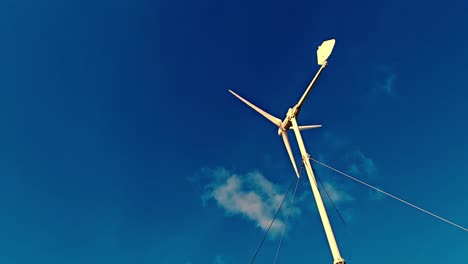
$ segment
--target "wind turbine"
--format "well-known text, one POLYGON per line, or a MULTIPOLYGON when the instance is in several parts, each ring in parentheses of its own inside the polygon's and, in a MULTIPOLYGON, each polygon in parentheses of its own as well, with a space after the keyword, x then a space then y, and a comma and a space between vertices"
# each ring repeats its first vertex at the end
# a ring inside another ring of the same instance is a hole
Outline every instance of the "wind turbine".
POLYGON ((286 117, 282 120, 264 111, 231 90, 228 91, 269 120, 278 127, 278 135, 282 136, 286 148, 297 176, 298 178, 299 175, 295 161, 292 153, 287 134, 287 131, 292 129, 295 134, 306 170, 311 187, 318 209, 326 235, 332 255, 334 260, 333 264, 345 264, 344 260, 341 256, 325 207, 310 163, 310 155, 307 153, 300 131, 303 130, 321 127, 321 125, 315 125, 299 126, 296 119, 306 98, 315 82, 322 71, 327 65, 327 59, 331 54, 335 43, 335 39, 332 39, 325 41, 318 47, 317 54, 317 63, 321 66, 297 104, 287 110, 286 117))

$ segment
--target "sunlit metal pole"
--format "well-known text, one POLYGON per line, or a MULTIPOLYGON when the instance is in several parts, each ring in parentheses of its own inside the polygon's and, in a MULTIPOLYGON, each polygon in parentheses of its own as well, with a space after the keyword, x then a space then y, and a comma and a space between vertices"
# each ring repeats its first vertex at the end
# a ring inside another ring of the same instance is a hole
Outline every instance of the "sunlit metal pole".
POLYGON ((334 264, 344 264, 345 262, 340 253, 330 222, 315 178, 310 162, 309 157, 310 157, 305 148, 296 119, 295 116, 291 118, 292 125, 299 147, 309 180, 312 190, 318 209, 325 232, 334 260, 334 264))

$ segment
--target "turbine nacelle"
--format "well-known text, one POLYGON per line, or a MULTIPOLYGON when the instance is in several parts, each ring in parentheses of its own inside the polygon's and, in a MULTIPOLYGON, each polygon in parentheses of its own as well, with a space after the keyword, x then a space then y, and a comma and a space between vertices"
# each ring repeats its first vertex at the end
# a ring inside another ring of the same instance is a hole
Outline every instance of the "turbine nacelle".
MULTIPOLYGON (((300 109, 300 105, 296 105, 294 108, 289 108, 285 119, 282 121, 278 118, 266 112, 248 101, 242 97, 231 90, 228 91, 256 111, 262 115, 278 127, 278 135, 281 135, 287 151, 295 171, 296 174, 299 178, 299 175, 295 161, 292 152, 287 135, 287 131, 291 129, 293 124, 291 120, 296 117, 300 109)), ((311 129, 321 127, 321 125, 308 125, 306 126, 298 126, 298 129, 301 130, 311 129)))
POLYGON ((278 135, 281 135, 282 131, 287 131, 292 124, 291 125, 291 121, 290 121, 293 115, 293 109, 291 108, 289 108, 285 118, 282 122, 278 130, 278 135))
POLYGON ((278 135, 282 135, 281 134, 282 131, 286 131, 291 128, 292 125, 291 120, 292 118, 297 116, 298 115, 300 110, 300 106, 297 105, 292 108, 289 108, 285 118, 282 122, 280 127, 278 130, 278 135))

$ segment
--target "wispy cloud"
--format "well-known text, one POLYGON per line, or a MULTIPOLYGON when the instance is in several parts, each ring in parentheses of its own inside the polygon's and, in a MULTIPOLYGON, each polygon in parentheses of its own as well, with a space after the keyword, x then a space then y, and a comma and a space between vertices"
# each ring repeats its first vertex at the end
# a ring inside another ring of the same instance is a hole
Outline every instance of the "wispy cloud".
MULTIPOLYGON (((218 168, 213 170, 207 169, 203 171, 210 179, 210 183, 205 186, 205 192, 202 197, 205 202, 212 199, 216 201, 219 207, 224 209, 228 216, 239 215, 251 221, 257 226, 264 230, 267 229, 282 199, 285 192, 280 186, 273 183, 267 179, 259 172, 251 172, 244 175, 238 175, 230 172, 223 168, 218 168)), ((284 222, 277 218, 271 229, 272 234, 280 233, 284 226, 284 222)), ((300 214, 300 208, 294 207, 291 213, 291 217, 300 214)))
POLYGON ((377 83, 377 88, 384 93, 388 95, 390 95, 394 94, 394 84, 396 77, 396 75, 392 73, 390 73, 379 83, 377 83))
POLYGON ((217 255, 216 257, 215 255, 215 258, 213 262, 213 264, 227 264, 228 262, 226 258, 227 257, 225 257, 221 255, 217 255))
MULTIPOLYGON (((378 175, 378 169, 374 160, 362 151, 353 146, 350 140, 345 139, 333 133, 328 132, 324 137, 322 142, 327 146, 330 146, 326 153, 322 153, 316 157, 318 160, 335 167, 353 176, 364 180, 369 179, 375 179, 378 175)), ((324 183, 328 192, 331 193, 338 192, 334 194, 330 194, 335 203, 342 203, 346 205, 353 201, 355 196, 362 196, 357 193, 354 195, 350 195, 355 192, 352 189, 355 185, 344 179, 333 177, 336 181, 330 181, 328 177, 328 182, 324 183)), ((330 175, 333 173, 328 169, 319 165, 313 165, 318 174, 324 176, 330 175)), ((372 189, 367 192, 367 199, 381 199, 384 197, 372 189)))
MULTIPOLYGON (((331 172, 330 170, 322 166, 318 165, 313 165, 313 170, 319 184, 321 182, 333 203, 337 204, 341 204, 349 202, 354 200, 354 198, 351 194, 348 185, 347 185, 340 181, 333 180, 329 177, 328 177, 331 172)), ((312 193, 308 191, 301 194, 297 200, 300 202, 310 198, 307 197, 312 196, 312 193)), ((327 159, 322 155, 318 155, 317 159, 324 162, 327 162, 327 159)), ((309 186, 307 175, 304 180, 306 185, 309 186)), ((325 203, 329 203, 328 198, 324 197, 325 203)), ((322 188, 322 186, 319 187, 322 188)))
MULTIPOLYGON (((326 168, 317 164, 313 164, 314 172, 318 183, 322 183, 319 187, 321 190, 322 197, 325 204, 329 209, 332 206, 331 201, 338 209, 345 220, 350 220, 352 218, 352 211, 349 207, 355 199, 352 193, 352 189, 348 183, 337 179, 333 179, 333 177, 329 177, 333 172, 326 168), (327 196, 324 192, 325 190, 328 195, 327 196), (327 197, 330 196, 330 199, 327 197)), ((303 185, 307 185, 306 190, 297 199, 299 205, 304 206, 311 210, 315 211, 316 209, 314 199, 310 190, 309 182, 307 176, 303 179, 303 185)), ((335 135, 331 134, 326 138, 334 140, 337 139, 338 145, 340 147, 344 146, 346 141, 338 138, 335 135)), ((321 161, 329 164, 329 160, 322 154, 319 154, 316 158, 321 161)))
MULTIPOLYGON (((370 189, 368 192, 368 195, 371 200, 380 200, 385 198, 385 195, 382 193, 375 190, 370 189)), ((380 186, 375 186, 378 188, 380 188, 380 186)))
POLYGON ((375 84, 373 91, 375 95, 386 95, 395 96, 395 82, 397 78, 397 76, 396 75, 388 65, 379 65, 376 67, 377 73, 375 84))
POLYGON ((354 200, 354 199, 343 187, 342 185, 340 189, 340 185, 335 182, 329 181, 325 181, 324 183, 323 181, 323 186, 329 195, 331 200, 336 204, 347 202, 354 200))
MULTIPOLYGON (((355 199, 351 194, 352 189, 344 183, 339 181, 335 181, 331 179, 322 180, 323 188, 320 186, 322 198, 327 208, 331 208, 333 203, 338 209, 343 218, 347 221, 353 219, 353 211, 351 207, 352 203, 355 199), (324 189, 328 195, 325 194, 323 189, 324 189)), ((304 191, 297 199, 298 205, 305 206, 309 210, 316 211, 316 208, 313 196, 311 191, 304 191)), ((324 175, 316 170, 316 177, 319 177, 323 179, 324 175)), ((304 179, 307 183, 309 186, 308 180, 304 179)), ((310 190, 310 186, 306 189, 310 190)))
POLYGON ((352 163, 349 166, 348 173, 358 176, 360 175, 363 176, 368 176, 372 177, 376 175, 377 171, 377 169, 373 160, 365 155, 359 150, 355 150, 350 152, 347 154, 347 160, 352 163))
MULTIPOLYGON (((362 175, 367 176, 375 176, 377 173, 377 168, 375 164, 374 160, 360 150, 353 146, 350 141, 330 132, 324 134, 322 141, 323 144, 329 147, 326 153, 321 153, 317 158, 323 162, 332 161, 345 161, 348 173, 358 176, 362 175)), ((322 169, 318 167, 320 170, 322 169)))
POLYGON ((324 132, 323 137, 323 141, 327 144, 336 149, 339 149, 345 147, 348 143, 348 141, 346 139, 339 137, 333 133, 329 132, 324 132))
MULTIPOLYGON (((222 167, 214 169, 202 169, 204 191, 202 197, 203 202, 215 201, 218 206, 223 209, 228 217, 233 217, 237 216, 246 219, 263 230, 267 229, 286 191, 285 188, 270 181, 257 171, 241 174, 234 173, 222 167)), ((319 154, 316 158, 321 161, 337 167, 345 168, 345 171, 354 176, 367 178, 376 176, 378 171, 374 160, 360 150, 353 147, 349 140, 344 139, 332 133, 327 133, 324 138, 324 143, 330 147, 330 152, 319 154)), ((355 200, 354 185, 343 179, 331 176, 331 171, 319 165, 313 165, 317 175, 321 180, 331 199, 342 213, 343 217, 348 220, 353 218, 351 206, 355 200)), ((297 196, 292 212, 292 217, 301 214, 299 207, 305 206, 315 208, 312 196, 310 191, 305 191, 297 196)), ((273 236, 279 234, 284 226, 283 218, 288 210, 282 210, 271 230, 273 236)), ((368 199, 379 199, 382 197, 370 190, 366 195, 368 199)), ((309 186, 307 177, 303 177, 302 184, 309 186)), ((325 203, 330 205, 328 198, 324 197, 325 203)), ((288 200, 284 203, 288 205, 288 200)))

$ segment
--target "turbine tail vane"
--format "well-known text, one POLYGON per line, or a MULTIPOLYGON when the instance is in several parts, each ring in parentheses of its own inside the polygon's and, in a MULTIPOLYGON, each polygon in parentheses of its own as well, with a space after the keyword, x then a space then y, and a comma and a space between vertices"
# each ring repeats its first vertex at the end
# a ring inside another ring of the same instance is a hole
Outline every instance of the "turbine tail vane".
POLYGON ((321 46, 318 47, 317 52, 317 59, 318 65, 322 65, 325 64, 325 63, 332 52, 335 44, 335 39, 329 39, 331 40, 324 41, 321 46))

